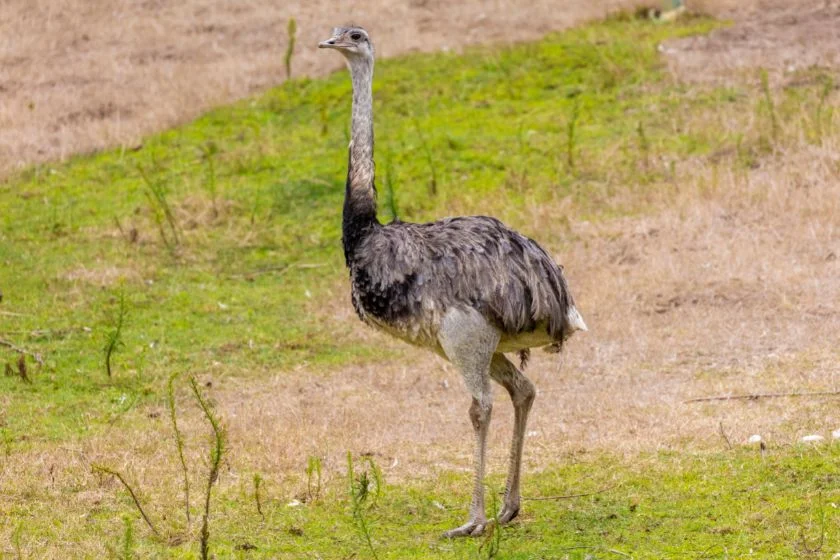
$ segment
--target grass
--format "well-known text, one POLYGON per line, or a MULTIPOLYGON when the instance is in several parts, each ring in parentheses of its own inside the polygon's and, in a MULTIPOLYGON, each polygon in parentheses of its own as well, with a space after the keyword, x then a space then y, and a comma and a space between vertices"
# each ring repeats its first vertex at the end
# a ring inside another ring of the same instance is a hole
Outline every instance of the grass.
MULTIPOLYGON (((526 476, 522 520, 501 529, 498 558, 520 559, 551 558, 734 558, 750 556, 763 558, 827 557, 838 551, 840 515, 837 511, 840 446, 797 445, 791 448, 770 448, 763 457, 756 447, 702 454, 680 453, 645 454, 629 459, 606 455, 578 455, 561 465, 550 465, 537 476, 526 476), (537 501, 527 499, 528 495, 555 498, 537 501)), ((260 515, 250 503, 250 489, 221 495, 212 524, 217 537, 212 548, 217 557, 240 557, 244 548, 250 558, 348 558, 486 558, 484 539, 444 540, 438 534, 462 522, 469 497, 469 473, 447 474, 437 480, 388 485, 373 505, 365 504, 365 520, 374 526, 359 536, 356 499, 347 494, 347 481, 338 476, 326 489, 324 499, 292 506, 280 495, 266 494, 260 515)), ((134 543, 138 557, 195 558, 195 547, 190 542, 173 546, 150 536, 146 528, 135 530, 134 543)), ((123 538, 120 514, 134 506, 121 503, 91 511, 89 524, 108 527, 115 546, 123 538)), ((48 527, 38 525, 22 531, 22 546, 53 537, 48 527)), ((504 486, 501 476, 491 477, 490 487, 499 490, 504 486)))
MULTIPOLYGON (((275 376, 306 375, 316 379, 341 367, 395 360, 402 350, 363 338, 355 321, 342 319, 334 301, 347 299, 339 230, 349 112, 349 80, 343 73, 321 80, 295 80, 256 98, 210 112, 190 124, 146 139, 138 151, 118 150, 32 168, 0 186, 0 285, 3 291, 0 337, 45 358, 26 385, 13 375, 0 377, 0 421, 6 456, 66 446, 130 425, 152 429, 154 408, 175 400, 166 385, 174 371, 190 371, 217 382, 241 378, 256 386, 275 376), (102 376, 102 340, 113 328, 113 287, 118 285, 130 314, 112 379, 102 376)), ((748 85, 697 88, 673 81, 664 69, 655 46, 667 38, 704 33, 721 24, 702 18, 664 25, 621 16, 526 44, 466 50, 465 54, 416 55, 378 62, 375 92, 378 148, 386 157, 389 212, 409 222, 462 213, 493 214, 556 249, 571 241, 562 225, 539 232, 524 208, 575 209, 576 220, 599 222, 649 212, 653 199, 674 193, 681 166, 704 160, 736 173, 749 169, 803 127, 793 116, 833 117, 825 83, 774 93, 748 85), (774 146, 765 140, 769 117, 774 146)), ((721 557, 755 554, 780 558, 828 552, 840 539, 834 509, 838 447, 772 448, 764 460, 751 449, 701 454, 585 455, 526 476, 526 497, 596 493, 578 498, 525 502, 524 522, 499 532, 498 558, 721 557)), ((469 558, 489 554, 480 541, 439 541, 437 535, 463 520, 468 475, 443 469, 438 478, 388 485, 374 504, 364 504, 365 545, 358 544, 358 517, 342 483, 323 477, 312 462, 302 494, 318 498, 287 507, 289 492, 261 477, 216 487, 208 535, 216 557, 290 557, 469 558)), ((103 500, 84 515, 87 525, 66 533, 43 499, 72 504, 79 487, 47 487, 30 480, 18 500, 0 501, 0 511, 26 524, 0 521, 0 536, 13 535, 15 547, 30 550, 60 538, 92 552, 102 539, 142 557, 197 557, 193 540, 170 542, 121 521, 131 502, 103 500)), ((185 508, 181 473, 157 482, 154 517, 185 508)), ((236 479, 221 462, 221 439, 216 439, 206 497, 217 477, 236 479)), ((806 123, 822 143, 830 122, 806 123)), ((0 358, 11 363, 17 354, 3 345, 0 358)))

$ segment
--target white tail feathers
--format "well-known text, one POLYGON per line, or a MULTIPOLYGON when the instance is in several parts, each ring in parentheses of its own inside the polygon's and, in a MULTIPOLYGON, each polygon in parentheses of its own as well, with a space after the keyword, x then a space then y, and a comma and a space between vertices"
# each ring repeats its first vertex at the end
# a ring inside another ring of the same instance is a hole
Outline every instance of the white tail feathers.
POLYGON ((571 328, 572 332, 577 331, 589 331, 582 317, 576 308, 573 306, 568 309, 567 315, 567 319, 568 323, 571 328))

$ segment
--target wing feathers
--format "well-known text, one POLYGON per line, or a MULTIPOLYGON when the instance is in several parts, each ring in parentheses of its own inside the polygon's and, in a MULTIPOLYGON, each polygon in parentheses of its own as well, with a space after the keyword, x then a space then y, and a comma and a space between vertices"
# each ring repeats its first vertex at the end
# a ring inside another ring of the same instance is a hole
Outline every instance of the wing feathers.
POLYGON ((421 315, 425 302, 444 312, 447 307, 469 305, 476 308, 508 334, 533 331, 538 325, 545 324, 549 335, 559 343, 584 323, 577 312, 562 270, 536 242, 508 228, 494 218, 478 216, 448 219, 427 224, 395 223, 380 227, 366 239, 349 264, 354 284, 354 304, 358 293, 373 289, 378 295, 360 293, 358 303, 369 313, 383 314, 381 303, 368 311, 364 300, 381 302, 383 296, 388 299, 387 317, 376 317, 389 321, 421 315))

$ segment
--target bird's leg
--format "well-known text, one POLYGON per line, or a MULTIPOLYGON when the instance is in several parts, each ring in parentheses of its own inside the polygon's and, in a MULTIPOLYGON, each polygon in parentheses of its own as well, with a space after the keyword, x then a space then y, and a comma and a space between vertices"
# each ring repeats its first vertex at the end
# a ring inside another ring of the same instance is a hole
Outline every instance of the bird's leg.
POLYGON ((491 363, 490 372, 491 378, 502 385, 509 392, 514 408, 514 427, 509 460, 509 467, 503 506, 498 515, 499 524, 508 523, 518 515, 521 501, 520 488, 521 462, 528 415, 534 400, 536 392, 533 384, 502 354, 495 354, 491 363))
POLYGON ((472 396, 472 404, 470 408, 470 417, 475 437, 475 470, 473 492, 468 522, 463 525, 445 533, 444 537, 475 536, 482 534, 487 524, 485 509, 483 480, 485 464, 486 440, 492 409, 492 394, 489 373, 490 362, 500 337, 499 331, 474 309, 452 309, 444 316, 438 336, 438 340, 445 355, 462 373, 466 386, 472 396))
POLYGON ((486 450, 486 440, 493 405, 489 403, 481 404, 477 399, 473 399, 469 412, 475 435, 475 449, 474 462, 475 466, 473 495, 470 508, 469 519, 464 525, 443 533, 445 537, 451 538, 461 536, 477 536, 483 533, 487 524, 483 478, 484 474, 486 450))

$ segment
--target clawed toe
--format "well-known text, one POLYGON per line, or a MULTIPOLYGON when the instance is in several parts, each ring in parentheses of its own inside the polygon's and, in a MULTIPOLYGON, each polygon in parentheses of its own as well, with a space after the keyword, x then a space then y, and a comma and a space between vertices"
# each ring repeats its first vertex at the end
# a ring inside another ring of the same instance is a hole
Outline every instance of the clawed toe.
POLYGON ((483 534, 487 524, 487 520, 475 521, 470 521, 460 527, 447 531, 442 535, 446 538, 451 538, 471 536, 474 537, 479 536, 483 534))
POLYGON ((520 509, 518 505, 512 506, 504 505, 497 517, 499 524, 505 524, 511 521, 518 516, 520 509))

